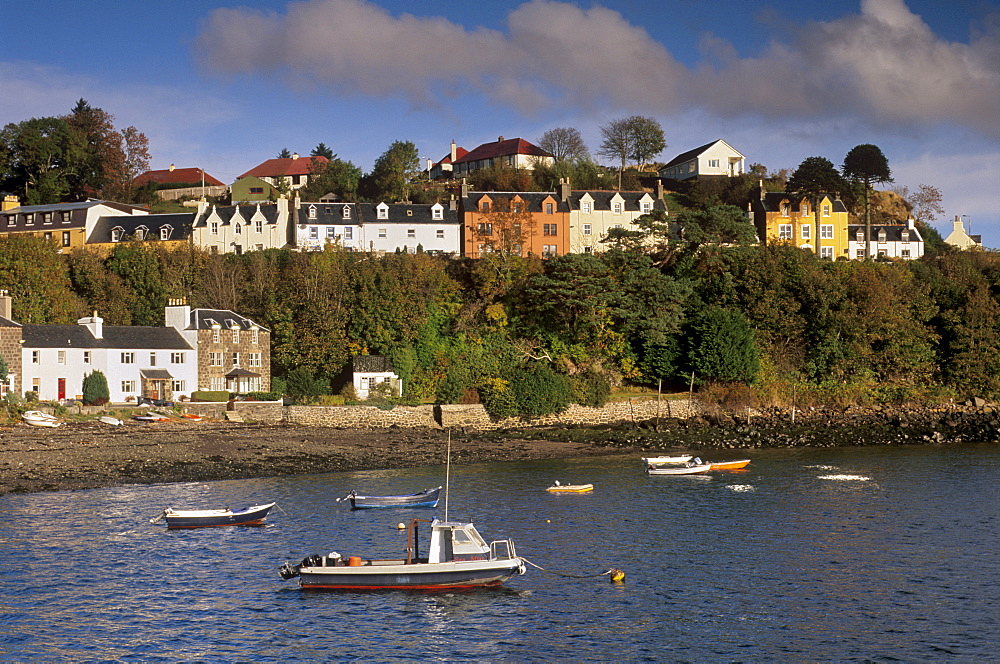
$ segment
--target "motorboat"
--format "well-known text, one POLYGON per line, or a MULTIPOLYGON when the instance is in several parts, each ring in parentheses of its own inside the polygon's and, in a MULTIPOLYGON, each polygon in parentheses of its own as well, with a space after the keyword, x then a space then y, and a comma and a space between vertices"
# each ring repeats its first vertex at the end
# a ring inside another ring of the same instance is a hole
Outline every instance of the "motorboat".
POLYGON ((413 494, 390 496, 363 496, 352 490, 345 498, 338 498, 337 502, 349 499, 352 509, 367 509, 413 507, 425 507, 432 508, 437 506, 440 493, 443 487, 438 487, 413 494))
POLYGON ((693 455, 679 455, 677 456, 668 456, 650 457, 642 458, 643 461, 647 466, 652 465, 656 466, 659 465, 682 464, 694 459, 693 455))
POLYGON ((723 470, 737 470, 744 469, 752 461, 749 459, 742 459, 744 460, 739 460, 720 462, 712 462, 710 463, 712 471, 723 470))
POLYGON ((335 551, 327 555, 310 555, 294 566, 286 562, 278 571, 282 579, 298 578, 300 588, 307 590, 361 591, 391 589, 420 590, 452 590, 501 586, 509 577, 526 572, 525 563, 516 553, 512 539, 496 540, 487 544, 471 522, 412 519, 407 529, 407 544, 405 557, 390 559, 367 559, 357 556, 344 557, 335 551), (418 552, 419 523, 429 523, 431 531, 429 548, 426 557, 418 552))
POLYGON ((691 460, 682 464, 661 466, 649 465, 646 470, 647 473, 653 475, 690 475, 708 473, 712 468, 712 464, 702 462, 700 458, 696 457, 691 460))
POLYGON ((576 484, 564 485, 557 481, 545 490, 552 493, 584 493, 593 491, 593 484, 576 484))
POLYGON ((246 525, 261 525, 276 502, 234 510, 228 508, 222 509, 192 510, 178 510, 168 507, 158 516, 149 521, 154 524, 161 519, 165 520, 168 529, 212 527, 246 525))
POLYGON ((23 412, 21 417, 24 422, 30 426, 56 428, 64 423, 56 417, 44 412, 35 410, 23 412))

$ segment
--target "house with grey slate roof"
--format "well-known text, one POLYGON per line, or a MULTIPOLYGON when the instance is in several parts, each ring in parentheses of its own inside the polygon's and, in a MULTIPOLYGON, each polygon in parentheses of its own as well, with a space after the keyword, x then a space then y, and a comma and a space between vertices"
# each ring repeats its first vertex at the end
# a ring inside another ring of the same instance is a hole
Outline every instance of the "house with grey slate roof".
POLYGON ((913 220, 909 219, 906 224, 871 224, 871 242, 865 243, 865 224, 852 224, 848 225, 849 257, 863 260, 866 256, 912 260, 922 257, 924 253, 924 242, 913 220))
POLYGON ((153 214, 141 216, 100 216, 90 231, 86 242, 91 247, 104 245, 109 248, 119 243, 133 241, 150 241, 165 242, 170 246, 189 243, 196 212, 192 211, 183 213, 153 214))
POLYGON ((276 203, 254 203, 229 206, 214 206, 200 201, 192 229, 192 240, 195 245, 213 253, 230 253, 241 254, 250 251, 285 247, 289 241, 290 226, 289 201, 281 200, 276 203))
POLYGON ((270 357, 270 331, 252 320, 229 310, 192 308, 182 299, 170 299, 165 310, 165 324, 179 333, 196 352, 196 389, 240 393, 271 391, 270 357))
POLYGON ((102 200, 90 200, 77 202, 22 206, 17 204, 17 197, 9 196, 4 199, 0 216, 0 236, 22 233, 30 234, 53 240, 63 251, 84 246, 101 218, 113 216, 127 218, 134 216, 147 216, 150 212, 145 208, 102 200))
POLYGON ((735 177, 745 173, 745 157, 722 139, 711 142, 680 154, 669 161, 659 172, 660 177, 678 180, 698 179, 708 177, 735 177))
POLYGON ((666 213, 667 209, 661 191, 657 190, 656 195, 643 191, 571 191, 568 197, 570 212, 570 253, 601 253, 610 247, 600 242, 612 228, 632 230, 638 230, 635 220, 639 217, 657 210, 666 213))

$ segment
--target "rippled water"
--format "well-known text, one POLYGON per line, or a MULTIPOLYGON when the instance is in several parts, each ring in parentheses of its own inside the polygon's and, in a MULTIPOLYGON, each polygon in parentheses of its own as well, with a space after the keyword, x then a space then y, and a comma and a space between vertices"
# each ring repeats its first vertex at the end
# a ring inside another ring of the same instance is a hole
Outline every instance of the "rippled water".
POLYGON ((636 455, 555 461, 453 466, 449 516, 473 519, 486 539, 513 537, 519 553, 545 568, 576 574, 624 568, 625 583, 557 577, 531 568, 499 590, 438 594, 393 592, 361 594, 305 593, 276 575, 280 563, 334 550, 346 555, 396 555, 406 547, 395 523, 431 510, 353 512, 334 500, 353 488, 373 494, 412 492, 444 483, 443 467, 236 481, 149 486, 0 497, 0 659, 17 660, 270 661, 407 660, 548 661, 974 661, 995 660, 1000 652, 997 621, 1000 444, 755 452, 748 471, 684 477, 646 476, 636 455), (168 531, 147 521, 165 507, 240 507, 272 500, 279 502, 266 527, 168 531), (593 494, 549 495, 543 489, 557 479, 564 483, 593 482, 593 494))

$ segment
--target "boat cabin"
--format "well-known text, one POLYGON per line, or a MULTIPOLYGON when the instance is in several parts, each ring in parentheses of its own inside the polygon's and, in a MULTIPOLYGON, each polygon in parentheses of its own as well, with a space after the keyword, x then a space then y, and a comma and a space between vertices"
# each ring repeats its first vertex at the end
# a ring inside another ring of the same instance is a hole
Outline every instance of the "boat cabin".
POLYGON ((490 560, 490 547, 482 538, 472 523, 444 522, 435 519, 431 524, 432 529, 429 553, 429 563, 436 563, 457 561, 490 560))

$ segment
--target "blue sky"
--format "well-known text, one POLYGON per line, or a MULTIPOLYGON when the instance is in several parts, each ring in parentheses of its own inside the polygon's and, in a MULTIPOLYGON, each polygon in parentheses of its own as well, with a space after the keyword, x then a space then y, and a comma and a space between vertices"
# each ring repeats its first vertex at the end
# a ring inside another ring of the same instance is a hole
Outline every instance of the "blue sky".
POLYGON ((1000 3, 980 0, 824 0, 604 0, 600 2, 392 0, 218 1, 208 0, 59 2, 8 0, 0 49, 0 124, 68 112, 81 97, 115 115, 117 127, 133 125, 149 136, 153 168, 202 167, 226 183, 284 148, 306 154, 321 141, 367 171, 393 140, 413 140, 423 157, 439 159, 453 140, 469 149, 502 135, 535 141, 549 128, 570 126, 580 129, 592 150, 598 146, 600 124, 635 113, 656 117, 664 126, 668 144, 662 160, 720 137, 768 169, 793 168, 808 156, 824 156, 839 166, 849 148, 873 142, 887 154, 897 185, 933 184, 943 192, 946 213, 935 225, 947 236, 953 216, 962 214, 989 247, 1000 247, 1000 3))

